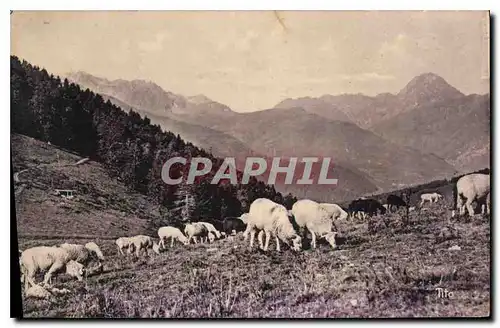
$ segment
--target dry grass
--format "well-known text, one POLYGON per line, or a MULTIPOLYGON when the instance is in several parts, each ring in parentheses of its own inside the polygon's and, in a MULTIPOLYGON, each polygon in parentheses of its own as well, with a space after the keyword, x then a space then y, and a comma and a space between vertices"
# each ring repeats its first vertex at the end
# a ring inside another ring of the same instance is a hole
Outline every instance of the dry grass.
MULTIPOLYGON (((70 289, 72 293, 48 300, 23 299, 24 317, 120 317, 169 318, 248 317, 271 318, 294 317, 302 318, 341 317, 484 317, 490 315, 490 234, 489 217, 463 218, 450 221, 446 203, 434 205, 430 211, 412 213, 406 224, 398 213, 363 221, 350 221, 339 224, 339 248, 333 252, 327 245, 297 253, 287 250, 277 253, 272 245, 268 254, 256 249, 250 250, 239 236, 234 240, 220 240, 211 245, 177 245, 161 254, 137 259, 119 257, 111 236, 144 233, 155 235, 150 221, 159 219, 143 196, 127 192, 119 183, 108 178, 97 164, 91 163, 77 168, 46 166, 46 175, 21 175, 22 180, 30 176, 32 181, 16 201, 20 249, 38 245, 54 245, 64 241, 81 243, 96 239, 107 259, 102 273, 91 276, 82 283, 61 275, 55 279, 55 287, 70 289), (79 198, 60 205, 60 198, 48 195, 47 178, 65 173, 66 179, 77 179, 91 191, 81 193, 79 198), (437 287, 453 292, 452 298, 438 298, 437 287), (100 193, 103 202, 96 208, 89 204, 96 201, 95 193, 100 193), (461 250, 448 250, 457 244, 461 250), (135 204, 144 204, 138 209, 135 204)), ((32 145, 14 154, 15 171, 49 159, 51 152, 43 154, 32 145)), ((18 137, 26 147, 27 141, 18 137)))

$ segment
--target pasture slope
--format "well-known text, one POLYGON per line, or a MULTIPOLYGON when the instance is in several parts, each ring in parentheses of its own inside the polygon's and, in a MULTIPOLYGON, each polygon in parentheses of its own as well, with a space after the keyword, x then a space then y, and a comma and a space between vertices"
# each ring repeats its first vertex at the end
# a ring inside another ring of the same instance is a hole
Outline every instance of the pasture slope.
POLYGON ((49 300, 23 299, 24 317, 145 317, 149 318, 252 317, 280 318, 285 317, 307 318, 332 317, 342 318, 419 317, 484 317, 490 315, 490 234, 489 217, 449 219, 449 203, 434 204, 430 211, 412 212, 406 225, 400 214, 391 214, 366 221, 349 221, 337 225, 340 233, 338 250, 333 251, 326 245, 299 253, 286 249, 278 254, 271 242, 271 250, 266 254, 256 249, 250 251, 239 235, 233 240, 220 240, 210 245, 177 245, 159 255, 137 259, 117 257, 114 237, 142 233, 156 236, 155 228, 164 223, 156 209, 144 196, 127 191, 120 182, 110 178, 99 164, 91 161, 79 166, 72 166, 81 158, 41 142, 22 136, 12 135, 13 162, 14 172, 30 168, 19 175, 20 182, 16 184, 16 210, 20 249, 38 245, 52 245, 64 242, 85 242, 92 239, 100 245, 107 259, 102 274, 91 276, 84 282, 73 281, 61 273, 54 281, 55 286, 68 288, 72 293, 49 300), (77 199, 65 200, 51 194, 53 188, 70 188, 78 190, 77 199), (453 293, 449 298, 439 298, 437 287, 453 293), (461 250, 448 250, 457 244, 461 250))

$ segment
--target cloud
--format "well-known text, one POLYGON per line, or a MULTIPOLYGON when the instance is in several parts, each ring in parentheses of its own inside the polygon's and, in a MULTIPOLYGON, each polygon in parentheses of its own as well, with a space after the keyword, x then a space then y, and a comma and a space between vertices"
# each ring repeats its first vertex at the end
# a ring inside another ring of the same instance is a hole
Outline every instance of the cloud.
POLYGON ((399 33, 393 40, 387 42, 383 42, 379 50, 379 55, 382 57, 400 57, 406 55, 410 46, 410 39, 404 34, 399 33))
POLYGON ((396 77, 392 75, 382 74, 377 73, 373 72, 370 72, 366 73, 356 74, 350 75, 346 75, 344 74, 340 76, 340 79, 344 80, 355 81, 363 82, 368 81, 381 81, 394 80, 396 77))
POLYGON ((139 49, 146 52, 154 52, 163 50, 163 45, 164 41, 166 38, 166 34, 162 33, 157 33, 154 39, 140 42, 138 44, 139 49))

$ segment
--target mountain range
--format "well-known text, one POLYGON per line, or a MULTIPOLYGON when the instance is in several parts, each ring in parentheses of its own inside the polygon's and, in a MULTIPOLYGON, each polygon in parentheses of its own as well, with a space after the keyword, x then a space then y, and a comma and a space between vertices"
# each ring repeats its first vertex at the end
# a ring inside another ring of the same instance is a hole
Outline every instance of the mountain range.
MULTIPOLYGON (((360 94, 326 95, 316 98, 286 99, 270 109, 246 113, 233 112, 228 106, 214 101, 203 95, 188 97, 166 91, 154 83, 141 80, 119 80, 111 81, 82 72, 67 75, 69 80, 94 91, 126 110, 132 109, 149 117, 151 121, 218 156, 234 156, 240 164, 249 156, 265 156, 270 164, 271 157, 278 156, 285 158, 310 156, 332 158, 334 176, 340 180, 338 186, 275 185, 278 190, 293 193, 299 197, 308 197, 326 201, 345 199, 429 181, 489 166, 490 120, 489 95, 465 95, 447 83, 443 78, 431 73, 425 73, 414 78, 396 94, 385 93, 372 97, 360 94)), ((318 170, 313 170, 313 176, 318 174, 318 170)))

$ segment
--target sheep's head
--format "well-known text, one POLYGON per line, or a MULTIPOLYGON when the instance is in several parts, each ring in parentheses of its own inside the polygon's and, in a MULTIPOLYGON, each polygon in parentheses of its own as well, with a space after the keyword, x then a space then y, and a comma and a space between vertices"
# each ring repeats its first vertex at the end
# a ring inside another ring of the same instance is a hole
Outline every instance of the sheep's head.
POLYGON ((324 238, 331 246, 334 250, 337 247, 335 237, 338 234, 335 232, 330 232, 324 236, 324 238))
POLYGON ((302 239, 299 235, 295 235, 292 239, 292 243, 293 245, 292 249, 295 251, 301 251, 302 247, 302 239))
POLYGON ((153 250, 156 254, 160 254, 160 247, 158 243, 154 242, 153 245, 153 250))
POLYGON ((85 247, 92 252, 97 256, 99 260, 105 260, 105 258, 102 252, 97 244, 93 242, 88 242, 90 243, 85 244, 85 247))
POLYGON ((216 236, 212 233, 210 232, 208 235, 209 240, 210 242, 214 242, 216 238, 216 236))
POLYGON ((66 268, 66 272, 71 276, 76 278, 80 281, 82 281, 84 276, 86 273, 85 267, 81 264, 75 261, 72 260, 67 263, 66 268))
POLYGON ((183 235, 179 237, 179 241, 183 243, 184 245, 188 245, 188 238, 183 235))
POLYGON ((343 209, 339 217, 340 220, 346 220, 348 217, 348 213, 345 211, 343 209))

